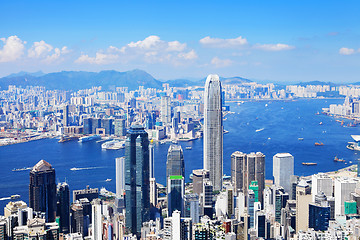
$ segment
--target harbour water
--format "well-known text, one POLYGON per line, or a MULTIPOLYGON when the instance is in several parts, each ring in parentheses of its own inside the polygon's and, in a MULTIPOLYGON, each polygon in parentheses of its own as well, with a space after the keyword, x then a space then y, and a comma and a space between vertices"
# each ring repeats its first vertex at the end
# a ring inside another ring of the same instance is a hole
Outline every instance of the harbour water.
MULTIPOLYGON (((263 102, 246 102, 240 105, 231 102, 230 107, 233 114, 228 114, 224 123, 224 129, 230 132, 224 135, 224 173, 230 176, 230 156, 234 151, 251 152, 263 152, 266 156, 266 179, 272 179, 272 156, 279 152, 289 152, 295 157, 295 175, 309 175, 319 172, 333 171, 348 166, 350 161, 355 164, 360 153, 346 149, 347 142, 352 140, 350 134, 360 134, 360 129, 356 127, 343 127, 334 118, 323 115, 316 115, 322 108, 334 103, 340 104, 344 101, 340 99, 307 100, 263 102), (345 159, 347 164, 333 161, 335 156, 345 159), (316 162, 316 166, 303 166, 301 162, 316 162), (314 142, 322 142, 325 146, 314 146, 314 142), (304 138, 300 142, 298 138, 304 138)), ((101 143, 92 142, 80 143, 73 141, 58 144, 58 139, 47 139, 0 147, 0 198, 7 197, 16 194, 21 194, 20 200, 28 201, 29 170, 19 171, 11 171, 15 168, 33 167, 42 158, 52 164, 56 171, 56 177, 58 181, 67 181, 71 190, 81 189, 87 186, 100 188, 104 187, 111 191, 115 191, 115 158, 124 156, 124 149, 116 150, 101 150, 101 143), (72 168, 79 168, 83 170, 69 170, 72 168), (106 179, 113 179, 107 182, 106 179)), ((202 168, 203 163, 202 154, 203 144, 201 139, 190 142, 180 142, 183 148, 187 181, 192 170, 202 168), (186 150, 186 146, 191 146, 192 150, 186 150)), ((165 184, 166 159, 168 144, 156 144, 155 149, 155 178, 160 183, 165 184)), ((3 209, 9 200, 2 200, 0 204, 0 214, 4 213, 3 209)))

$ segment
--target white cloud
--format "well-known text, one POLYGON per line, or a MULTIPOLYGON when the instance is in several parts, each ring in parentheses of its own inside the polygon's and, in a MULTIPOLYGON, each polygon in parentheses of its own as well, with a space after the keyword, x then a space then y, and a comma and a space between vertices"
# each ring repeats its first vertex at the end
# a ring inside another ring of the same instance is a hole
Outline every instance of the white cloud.
POLYGON ((62 55, 69 53, 70 51, 67 46, 63 46, 61 49, 57 48, 55 48, 51 45, 42 40, 38 42, 34 42, 32 46, 28 51, 28 57, 31 58, 40 59, 42 62, 47 63, 51 63, 55 61, 60 59, 62 55))
POLYGON ((290 45, 278 43, 279 44, 258 44, 254 45, 254 48, 266 51, 277 51, 290 50, 295 48, 295 47, 290 45))
POLYGON ((229 59, 221 59, 217 57, 215 57, 211 60, 211 64, 216 65, 214 66, 218 68, 225 67, 232 65, 233 61, 229 59))
POLYGON ((0 39, 4 44, 2 48, 0 48, 0 62, 11 62, 16 60, 20 58, 23 54, 25 48, 24 44, 26 44, 26 43, 16 36, 11 36, 6 39, 7 38, 0 38, 0 39))
POLYGON ((200 38, 200 43, 204 45, 205 46, 217 48, 229 48, 243 46, 248 44, 248 43, 247 39, 246 39, 241 36, 238 37, 233 39, 226 39, 216 38, 212 38, 209 36, 206 37, 201 39, 200 38))
POLYGON ((178 41, 172 41, 168 42, 160 39, 161 38, 157 36, 153 35, 145 38, 144 40, 140 40, 135 42, 131 42, 119 48, 114 46, 111 46, 105 51, 100 50, 97 52, 95 57, 91 57, 86 54, 83 54, 74 62, 79 63, 106 64, 118 62, 129 62, 133 61, 140 62, 144 62, 152 64, 155 63, 169 63, 175 65, 181 65, 183 60, 192 60, 198 57, 195 51, 187 48, 186 43, 182 43, 178 41))
POLYGON ((356 50, 351 48, 349 48, 343 47, 339 49, 339 54, 344 55, 351 55, 356 53, 356 50))
POLYGON ((192 60, 198 58, 198 56, 194 50, 192 50, 186 53, 179 53, 178 56, 180 58, 182 58, 186 60, 192 60))
POLYGON ((50 44, 44 43, 46 42, 42 40, 39 42, 34 42, 33 46, 28 50, 28 57, 32 58, 36 58, 45 57, 53 50, 53 48, 50 44))
POLYGON ((75 63, 85 63, 96 64, 100 65, 113 63, 117 61, 119 57, 117 54, 108 53, 100 52, 100 51, 96 53, 95 57, 89 57, 88 55, 84 54, 82 54, 76 61, 75 59, 75 63))

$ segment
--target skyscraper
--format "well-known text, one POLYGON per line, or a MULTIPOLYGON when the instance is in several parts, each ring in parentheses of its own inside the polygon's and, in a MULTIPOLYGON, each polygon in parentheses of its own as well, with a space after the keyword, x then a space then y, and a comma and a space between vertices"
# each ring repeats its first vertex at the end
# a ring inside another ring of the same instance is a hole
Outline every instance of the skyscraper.
POLYGON ((206 80, 205 86, 204 101, 204 123, 203 127, 204 135, 204 169, 210 170, 210 180, 213 184, 214 190, 219 191, 222 187, 223 163, 223 135, 222 102, 222 89, 220 80, 218 75, 209 75, 206 80))
POLYGON ((179 175, 185 177, 185 169, 184 162, 183 151, 180 145, 170 145, 167 156, 167 171, 166 175, 168 180, 169 176, 175 175, 179 175))
POLYGON ((60 218, 59 220, 59 224, 60 232, 65 233, 65 234, 70 232, 70 196, 69 185, 65 182, 63 183, 59 183, 57 187, 57 214, 60 218))
POLYGON ((168 209, 168 214, 169 218, 172 215, 173 211, 177 210, 181 212, 182 215, 184 215, 184 196, 185 190, 184 177, 180 175, 172 175, 168 177, 167 189, 168 209))
POLYGON ((290 193, 291 189, 290 178, 294 173, 294 157, 289 153, 278 153, 273 156, 273 168, 274 184, 280 186, 282 186, 287 193, 290 193))
POLYGON ((116 193, 116 197, 119 198, 123 197, 124 193, 125 185, 125 180, 124 182, 125 176, 125 158, 123 157, 119 157, 121 158, 116 158, 116 193))
POLYGON ((162 96, 161 99, 161 121, 166 125, 171 123, 171 101, 170 96, 162 96))
POLYGON ((140 235, 142 223, 149 220, 150 196, 149 167, 149 144, 148 135, 142 126, 138 124, 134 124, 130 128, 127 134, 127 139, 125 145, 125 184, 126 198, 125 196, 126 204, 126 226, 131 229, 132 233, 140 235))
POLYGON ((63 109, 63 125, 64 127, 69 126, 69 105, 65 105, 63 109))
POLYGON ((54 222, 56 213, 56 191, 55 174, 55 170, 49 163, 44 160, 40 160, 33 168, 30 172, 29 197, 29 202, 30 206, 34 211, 43 212, 45 213, 47 223, 48 222, 54 222))
POLYGON ((300 231, 301 230, 305 231, 307 230, 309 226, 309 222, 307 221, 309 218, 309 204, 311 201, 311 190, 308 184, 305 180, 301 180, 297 186, 296 189, 296 231, 300 231))
POLYGON ((236 196, 238 191, 242 191, 243 187, 243 177, 244 165, 246 162, 246 154, 238 151, 235 151, 231 156, 231 180, 235 190, 235 194, 236 196))

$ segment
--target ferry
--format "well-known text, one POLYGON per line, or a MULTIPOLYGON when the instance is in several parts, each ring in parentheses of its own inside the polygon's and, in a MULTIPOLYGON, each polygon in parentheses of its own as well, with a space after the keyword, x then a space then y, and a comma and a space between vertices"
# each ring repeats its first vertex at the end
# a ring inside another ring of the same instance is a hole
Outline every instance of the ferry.
POLYGON ((302 165, 309 166, 317 165, 317 163, 309 162, 302 162, 302 165))
POLYGON ((315 142, 315 144, 313 145, 317 146, 321 146, 325 145, 321 142, 315 142))
POLYGON ((110 150, 117 150, 125 147, 125 141, 114 140, 112 141, 106 142, 101 145, 102 150, 103 149, 110 150))
POLYGON ((189 146, 184 149, 188 150, 192 150, 192 148, 193 147, 189 146))
POLYGON ((87 136, 79 138, 79 142, 81 142, 81 143, 90 141, 97 140, 101 139, 101 136, 99 135, 93 135, 91 136, 87 136))

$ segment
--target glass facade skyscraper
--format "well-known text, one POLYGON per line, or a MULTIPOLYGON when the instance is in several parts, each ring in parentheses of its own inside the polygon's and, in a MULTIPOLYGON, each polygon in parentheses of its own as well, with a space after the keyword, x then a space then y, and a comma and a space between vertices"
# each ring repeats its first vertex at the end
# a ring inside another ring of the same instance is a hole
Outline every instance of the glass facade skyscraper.
POLYGON ((185 167, 184 162, 183 151, 180 145, 170 145, 167 156, 167 170, 166 168, 167 173, 166 174, 168 180, 169 176, 175 175, 179 175, 185 177, 185 167))
POLYGON ((149 144, 148 135, 143 126, 134 123, 130 128, 127 134, 127 139, 125 145, 125 188, 126 196, 125 194, 126 208, 126 227, 130 228, 132 233, 139 235, 141 231, 141 227, 143 222, 149 221, 150 217, 149 211, 150 207, 150 191, 149 168, 149 144))
POLYGON ((204 123, 203 127, 204 135, 204 169, 210 170, 210 180, 212 183, 215 191, 218 191, 222 189, 223 163, 223 130, 222 107, 222 89, 220 80, 218 75, 209 75, 206 80, 205 86, 204 101, 204 123))
POLYGON ((56 193, 55 170, 49 163, 44 160, 41 160, 36 164, 30 172, 29 196, 29 200, 30 206, 34 211, 41 212, 45 212, 46 222, 54 222, 56 213, 56 193))

